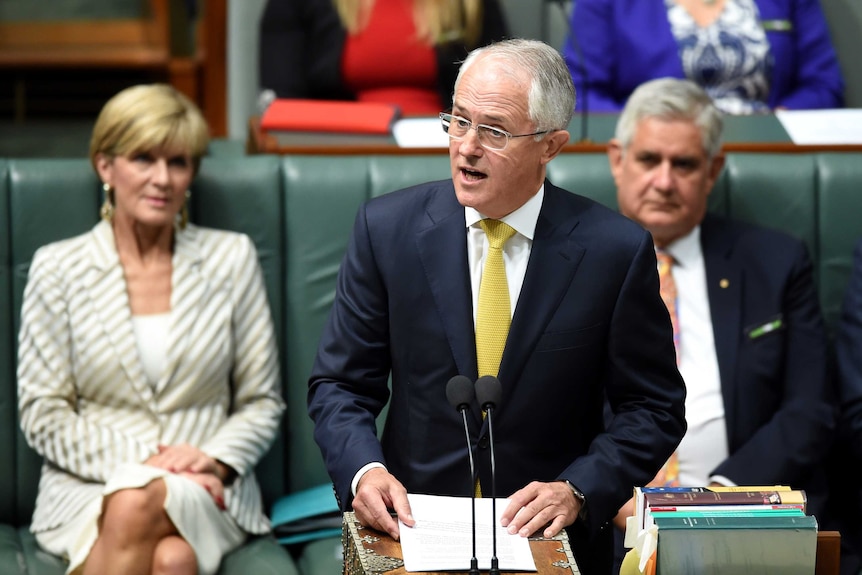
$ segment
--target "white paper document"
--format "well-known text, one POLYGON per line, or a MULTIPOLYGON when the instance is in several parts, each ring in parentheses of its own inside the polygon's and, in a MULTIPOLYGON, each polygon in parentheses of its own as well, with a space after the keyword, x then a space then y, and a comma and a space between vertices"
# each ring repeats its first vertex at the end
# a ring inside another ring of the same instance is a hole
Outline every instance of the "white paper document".
MULTIPOLYGON (((405 570, 409 572, 445 571, 451 570, 468 572, 473 554, 471 497, 449 497, 414 494, 407 494, 416 523, 412 528, 400 523, 400 538, 405 570)), ((500 524, 500 518, 508 503, 507 499, 497 498, 496 503, 496 517, 493 524, 496 528, 496 548, 499 567, 502 571, 536 571, 528 538, 508 534, 500 524)), ((479 569, 487 571, 490 567, 493 548, 492 534, 492 500, 488 498, 476 498, 476 554, 479 569)))
POLYGON ((431 118, 421 117, 399 119, 394 123, 392 132, 398 146, 404 148, 447 148, 449 144, 449 137, 443 130, 440 119, 436 117, 431 118))
POLYGON ((790 111, 778 110, 774 113, 794 143, 802 145, 807 144, 815 145, 824 144, 862 144, 862 109, 827 109, 823 110, 796 110, 790 111))

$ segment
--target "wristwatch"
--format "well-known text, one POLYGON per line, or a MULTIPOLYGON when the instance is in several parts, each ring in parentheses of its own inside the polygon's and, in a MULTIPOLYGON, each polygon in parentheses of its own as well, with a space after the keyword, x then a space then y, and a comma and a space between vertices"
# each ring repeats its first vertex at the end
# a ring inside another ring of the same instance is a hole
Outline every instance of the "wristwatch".
POLYGON ((570 488, 576 500, 578 500, 580 504, 580 508, 579 512, 578 517, 583 520, 586 518, 587 511, 586 506, 586 498, 583 492, 577 487, 568 480, 564 479, 560 481, 562 481, 570 488))

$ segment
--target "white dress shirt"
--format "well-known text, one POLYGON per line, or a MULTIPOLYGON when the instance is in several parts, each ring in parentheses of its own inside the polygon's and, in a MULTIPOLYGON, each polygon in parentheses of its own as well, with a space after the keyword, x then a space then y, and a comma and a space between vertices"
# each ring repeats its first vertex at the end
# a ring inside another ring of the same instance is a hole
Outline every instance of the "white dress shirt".
POLYGON ((665 250, 676 260, 671 270, 678 290, 677 311, 680 329, 680 353, 679 370, 686 384, 687 392, 685 406, 688 429, 678 448, 680 481, 683 486, 705 486, 711 481, 732 485, 726 478, 710 476, 710 472, 728 456, 727 437, 720 376, 708 295, 705 265, 700 240, 700 226, 671 244, 665 250))
POLYGON ((168 338, 170 326, 170 313, 159 313, 161 314, 132 315, 132 322, 138 351, 144 372, 152 386, 156 386, 166 369, 168 358, 168 338))

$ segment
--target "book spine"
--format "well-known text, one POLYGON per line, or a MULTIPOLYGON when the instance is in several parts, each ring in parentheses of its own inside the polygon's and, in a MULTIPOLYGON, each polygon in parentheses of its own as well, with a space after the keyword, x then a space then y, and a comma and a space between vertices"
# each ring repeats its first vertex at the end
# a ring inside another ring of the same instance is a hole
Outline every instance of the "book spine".
POLYGON ((791 487, 782 485, 765 485, 763 486, 712 486, 708 487, 698 486, 651 486, 635 488, 640 490, 644 493, 665 493, 669 492, 674 493, 707 492, 739 492, 762 491, 790 491, 791 487))
POLYGON ((777 515, 771 516, 732 516, 686 517, 670 515, 671 516, 655 516, 655 523, 660 530, 671 529, 812 529, 817 530, 817 521, 815 517, 806 515, 796 516, 777 515))
POLYGON ((726 504, 746 505, 753 504, 805 504, 807 500, 804 490, 779 491, 775 490, 759 490, 757 491, 696 491, 680 492, 674 491, 652 492, 644 492, 644 497, 647 505, 651 507, 658 505, 703 505, 726 504))
POLYGON ((759 505, 674 505, 650 506, 648 512, 650 515, 658 513, 677 512, 696 512, 706 513, 710 512, 717 513, 732 513, 751 512, 758 511, 765 512, 800 511, 804 514, 804 506, 800 504, 779 504, 775 505, 761 504, 759 505))

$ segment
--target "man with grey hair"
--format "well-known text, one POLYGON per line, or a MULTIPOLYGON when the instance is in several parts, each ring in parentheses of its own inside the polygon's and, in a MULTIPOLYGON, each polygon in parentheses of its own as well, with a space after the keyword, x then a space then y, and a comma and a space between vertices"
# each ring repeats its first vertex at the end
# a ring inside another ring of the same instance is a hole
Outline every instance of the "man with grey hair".
MULTIPOLYGON (((644 83, 630 97, 618 121, 616 136, 609 144, 608 151, 620 212, 644 226, 655 240, 662 292, 673 323, 678 365, 687 387, 686 408, 687 431, 670 464, 655 477, 651 485, 787 485, 807 491, 809 514, 822 514, 825 497, 825 478, 819 464, 830 443, 835 423, 835 409, 827 374, 827 347, 824 326, 813 279, 812 264, 804 242, 779 232, 720 217, 707 211, 708 198, 725 162, 720 150, 722 118, 706 93, 691 81, 665 78, 644 83)), ((632 510, 629 502, 614 521, 620 528, 632 510)))
POLYGON ((467 496, 478 486, 470 481, 462 415, 447 402, 447 383, 460 374, 471 386, 481 375, 499 379, 493 418, 483 417, 482 405, 467 395, 463 402, 481 492, 511 498, 501 517, 510 534, 554 536, 565 527, 582 575, 610 574, 612 553, 610 521, 635 484, 650 481, 684 435, 684 386, 675 365, 670 323, 659 294, 653 244, 648 232, 612 210, 559 188, 545 179, 547 165, 570 139, 566 129, 573 111, 574 89, 564 61, 555 49, 538 41, 510 40, 475 50, 461 66, 450 111, 439 115, 450 140, 451 179, 423 184, 375 198, 361 206, 339 275, 335 300, 309 381, 309 413, 342 509, 353 509, 360 522, 399 538, 399 523, 414 525, 407 493, 467 496), (493 482, 489 454, 489 419, 493 419, 497 480, 493 482), (605 397, 619 414, 610 429, 602 422, 605 397), (374 422, 388 401, 389 407, 382 437, 378 439, 374 422))

